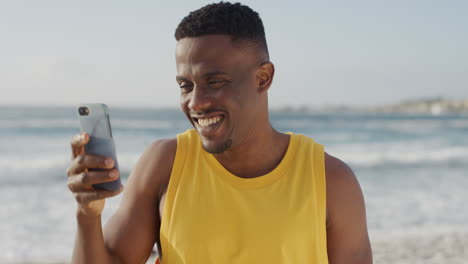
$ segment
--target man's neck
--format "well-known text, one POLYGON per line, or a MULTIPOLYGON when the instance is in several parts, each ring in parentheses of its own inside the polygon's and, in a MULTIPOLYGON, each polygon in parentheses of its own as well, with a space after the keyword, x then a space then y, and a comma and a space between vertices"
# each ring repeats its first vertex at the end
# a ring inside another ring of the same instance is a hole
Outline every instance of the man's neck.
POLYGON ((269 129, 248 138, 240 145, 232 148, 220 154, 214 154, 214 157, 228 170, 235 175, 242 178, 255 178, 266 174, 272 171, 282 160, 285 154, 289 144, 289 135, 280 133, 269 126, 269 129))

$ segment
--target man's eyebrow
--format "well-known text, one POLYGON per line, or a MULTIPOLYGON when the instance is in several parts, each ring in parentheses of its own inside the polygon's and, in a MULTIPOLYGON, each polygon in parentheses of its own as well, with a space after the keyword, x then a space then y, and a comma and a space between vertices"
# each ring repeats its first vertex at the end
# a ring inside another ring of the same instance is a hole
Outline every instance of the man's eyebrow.
MULTIPOLYGON (((203 78, 205 78, 218 75, 227 75, 227 73, 225 72, 219 71, 215 71, 213 72, 209 72, 202 75, 203 78)), ((186 77, 180 76, 176 76, 176 80, 177 82, 184 81, 189 81, 186 77)))
POLYGON ((210 72, 203 75, 204 78, 213 76, 218 75, 224 75, 228 74, 226 72, 218 71, 213 71, 215 72, 210 72))

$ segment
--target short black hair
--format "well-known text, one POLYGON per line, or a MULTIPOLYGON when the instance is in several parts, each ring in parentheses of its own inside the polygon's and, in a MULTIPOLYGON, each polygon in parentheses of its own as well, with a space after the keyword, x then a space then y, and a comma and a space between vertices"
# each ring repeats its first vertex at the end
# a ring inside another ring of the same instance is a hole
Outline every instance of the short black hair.
POLYGON ((239 3, 230 3, 222 2, 209 4, 197 10, 190 12, 179 24, 175 32, 175 37, 178 42, 181 38, 192 37, 197 37, 207 35, 216 35, 214 34, 230 35, 234 43, 241 41, 247 41, 257 45, 262 48, 268 57, 268 51, 263 23, 258 13, 247 6, 239 3))

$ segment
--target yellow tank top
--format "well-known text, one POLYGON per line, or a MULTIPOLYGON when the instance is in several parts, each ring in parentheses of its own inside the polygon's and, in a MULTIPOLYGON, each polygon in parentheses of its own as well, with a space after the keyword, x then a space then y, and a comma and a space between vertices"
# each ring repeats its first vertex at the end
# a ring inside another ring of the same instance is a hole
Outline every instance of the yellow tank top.
POLYGON ((323 146, 302 135, 291 134, 288 148, 280 164, 268 174, 255 178, 246 179, 235 176, 223 167, 212 154, 208 153, 202 148, 200 140, 195 130, 189 130, 177 136, 177 151, 167 192, 160 232, 163 264, 205 264, 209 263, 220 264, 230 263, 247 264, 269 264, 328 263, 326 241, 326 202, 324 156, 323 146))

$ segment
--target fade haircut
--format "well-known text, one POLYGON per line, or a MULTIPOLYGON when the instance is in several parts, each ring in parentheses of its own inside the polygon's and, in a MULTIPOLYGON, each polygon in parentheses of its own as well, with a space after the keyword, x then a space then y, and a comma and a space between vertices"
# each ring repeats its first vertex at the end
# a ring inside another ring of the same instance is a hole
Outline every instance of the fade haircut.
POLYGON ((197 37, 207 35, 213 35, 218 34, 231 36, 233 44, 241 43, 245 42, 259 47, 268 60, 268 51, 263 24, 259 14, 247 6, 239 3, 220 2, 207 5, 197 10, 190 12, 189 15, 182 19, 175 32, 175 37, 178 42, 181 38, 192 37, 197 37))

